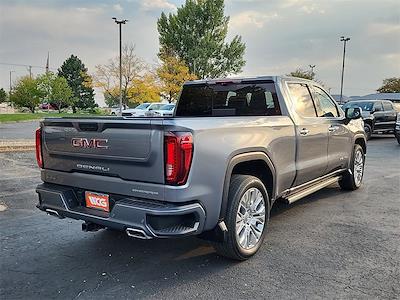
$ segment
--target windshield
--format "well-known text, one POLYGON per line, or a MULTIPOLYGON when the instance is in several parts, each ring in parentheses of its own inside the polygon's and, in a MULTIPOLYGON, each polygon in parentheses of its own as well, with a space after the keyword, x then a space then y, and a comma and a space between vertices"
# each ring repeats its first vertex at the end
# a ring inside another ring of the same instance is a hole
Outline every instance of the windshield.
POLYGON ((244 81, 239 83, 231 82, 224 82, 184 85, 177 107, 176 114, 179 117, 195 117, 218 116, 257 116, 280 115, 280 110, 274 84, 272 81, 244 81))
POLYGON ((350 108, 358 107, 362 109, 364 111, 372 111, 373 106, 373 102, 349 102, 351 103, 346 103, 343 107, 343 109, 350 108))
POLYGON ((163 104, 151 104, 150 108, 148 109, 151 110, 158 110, 163 106, 165 105, 163 104))
POLYGON ((169 111, 174 109, 175 105, 173 104, 166 104, 168 105, 163 105, 161 108, 161 110, 167 110, 169 111))
POLYGON ((147 103, 142 103, 144 104, 141 104, 134 109, 143 110, 144 110, 151 105, 147 103))

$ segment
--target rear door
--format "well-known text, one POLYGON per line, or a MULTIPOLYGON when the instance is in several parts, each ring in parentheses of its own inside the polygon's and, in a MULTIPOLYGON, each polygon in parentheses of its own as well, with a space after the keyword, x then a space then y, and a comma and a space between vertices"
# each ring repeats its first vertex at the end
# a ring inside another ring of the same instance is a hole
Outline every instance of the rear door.
POLYGON ((297 173, 294 186, 297 186, 319 177, 325 174, 327 167, 328 139, 328 123, 322 118, 318 118, 315 106, 308 85, 301 83, 288 83, 289 92, 292 100, 296 117, 295 123, 297 139, 296 156, 296 169, 297 173))
POLYGON ((47 169, 68 172, 77 172, 116 177, 126 180, 155 183, 164 183, 163 131, 161 119, 132 119, 128 120, 120 119, 97 119, 61 119, 45 120, 43 124, 43 151, 44 167, 47 169))
POLYGON ((385 115, 385 122, 384 127, 389 130, 392 129, 394 130, 396 121, 397 113, 392 104, 390 101, 383 101, 383 107, 385 115))

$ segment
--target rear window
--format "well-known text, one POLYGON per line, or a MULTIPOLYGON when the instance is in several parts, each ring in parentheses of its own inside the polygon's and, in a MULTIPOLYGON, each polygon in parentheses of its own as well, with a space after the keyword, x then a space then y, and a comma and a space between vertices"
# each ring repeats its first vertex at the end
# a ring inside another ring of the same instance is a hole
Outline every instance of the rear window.
POLYGON ((184 86, 178 103, 176 112, 176 116, 185 117, 227 116, 266 116, 281 115, 274 83, 269 81, 267 82, 245 82, 235 83, 231 82, 204 84, 193 84, 184 86))

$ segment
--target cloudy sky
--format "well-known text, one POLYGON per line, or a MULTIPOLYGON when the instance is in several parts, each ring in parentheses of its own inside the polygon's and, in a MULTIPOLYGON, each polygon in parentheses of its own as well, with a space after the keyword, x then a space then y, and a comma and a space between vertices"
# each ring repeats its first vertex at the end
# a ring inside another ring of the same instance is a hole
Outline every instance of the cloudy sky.
MULTIPOLYGON (((321 0, 317 1, 301 0, 225 0, 226 14, 231 16, 228 39, 237 34, 241 35, 247 46, 245 57, 247 63, 241 75, 266 75, 285 74, 299 67, 307 69, 310 64, 316 65, 317 77, 330 87, 333 94, 338 93, 340 86, 340 74, 342 51, 342 44, 338 39, 343 35, 352 37, 348 45, 344 92, 347 95, 362 95, 371 93, 380 86, 382 79, 393 76, 400 76, 400 4, 398 0, 321 0)), ((124 40, 136 44, 137 54, 150 64, 156 62, 156 54, 158 50, 158 35, 156 27, 156 21, 162 11, 173 12, 185 2, 181 0, 127 0, 123 1, 91 0, 67 0, 63 1, 49 0, 0 0, 0 86, 8 90, 10 69, 14 71, 13 78, 27 74, 27 67, 6 65, 5 63, 39 66, 45 67, 48 50, 50 54, 50 67, 57 69, 70 54, 78 55, 93 73, 95 65, 104 63, 118 53, 117 27, 110 18, 115 16, 130 19, 124 27, 124 40)), ((33 74, 41 73, 44 69, 33 67, 33 74)))

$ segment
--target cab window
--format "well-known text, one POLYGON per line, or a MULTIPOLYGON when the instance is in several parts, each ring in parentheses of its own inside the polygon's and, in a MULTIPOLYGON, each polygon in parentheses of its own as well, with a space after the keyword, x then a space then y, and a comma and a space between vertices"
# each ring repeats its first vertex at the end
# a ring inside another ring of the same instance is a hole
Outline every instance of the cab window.
POLYGON ((381 102, 376 102, 375 104, 374 102, 373 110, 374 112, 383 111, 383 107, 381 102))
POLYGON ((297 113, 301 116, 304 117, 317 117, 316 112, 312 98, 309 90, 306 84, 294 83, 288 83, 288 86, 290 93, 295 105, 297 113))
POLYGON ((389 102, 383 102, 383 107, 385 111, 392 111, 393 109, 393 107, 391 103, 389 102))
POLYGON ((313 86, 313 92, 314 100, 316 107, 318 117, 339 117, 339 113, 336 105, 326 92, 324 91, 320 88, 316 86, 313 86))

